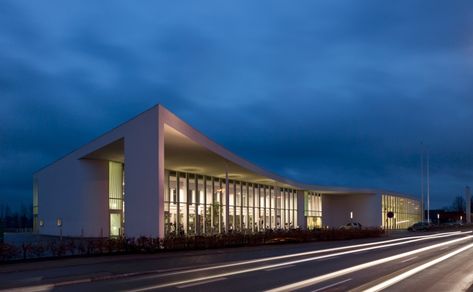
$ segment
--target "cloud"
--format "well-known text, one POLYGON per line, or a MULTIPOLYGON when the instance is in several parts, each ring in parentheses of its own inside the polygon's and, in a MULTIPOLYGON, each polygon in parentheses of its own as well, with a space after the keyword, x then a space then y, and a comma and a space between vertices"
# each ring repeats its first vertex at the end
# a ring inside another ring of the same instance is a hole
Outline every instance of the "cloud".
POLYGON ((439 207, 449 203, 449 194, 461 192, 462 185, 471 184, 473 177, 472 131, 473 103, 471 96, 473 15, 470 3, 431 1, 426 3, 356 1, 317 3, 305 0, 291 6, 284 1, 223 3, 219 1, 190 2, 185 5, 142 3, 135 5, 124 2, 83 3, 3 1, 0 6, 0 151, 0 200, 30 200, 31 176, 34 171, 156 103, 161 103, 212 138, 242 156, 274 172, 305 182, 382 188, 414 194, 419 192, 419 163, 420 141, 430 146, 432 161, 432 198, 439 207))

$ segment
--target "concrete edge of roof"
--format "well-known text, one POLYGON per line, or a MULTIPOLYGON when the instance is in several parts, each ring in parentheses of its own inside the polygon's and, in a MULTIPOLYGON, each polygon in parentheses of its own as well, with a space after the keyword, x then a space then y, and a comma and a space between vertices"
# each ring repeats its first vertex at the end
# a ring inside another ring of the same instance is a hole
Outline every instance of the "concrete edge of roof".
MULTIPOLYGON (((290 185, 302 190, 352 194, 375 194, 384 193, 418 200, 413 196, 390 191, 376 189, 362 188, 356 188, 333 186, 325 186, 300 183, 286 178, 266 170, 237 155, 211 139, 173 113, 164 106, 158 103, 138 114, 99 135, 57 159, 38 169, 32 174, 34 175, 54 164, 77 152, 86 146, 96 141, 126 124, 146 113, 152 110, 163 110, 167 114, 173 117, 181 126, 186 127, 197 135, 204 139, 210 145, 201 145, 212 151, 212 147, 220 150, 218 154, 227 156, 223 158, 266 177, 285 184, 290 185)), ((183 129, 175 129, 179 131, 183 129)), ((171 124, 170 126, 174 128, 171 124)))
POLYGON ((42 167, 41 167, 32 173, 36 174, 40 172, 50 166, 60 161, 77 152, 86 146, 96 141, 117 129, 130 122, 147 112, 159 107, 160 105, 161 104, 156 104, 140 113, 135 115, 123 122, 117 125, 97 136, 91 139, 87 142, 79 146, 63 155, 42 167))
MULTIPOLYGON (((178 131, 181 131, 180 126, 186 127, 199 136, 205 139, 205 143, 201 143, 202 146, 212 151, 212 146, 220 150, 218 154, 224 156, 223 158, 243 167, 281 183, 293 186, 302 190, 339 193, 356 194, 374 194, 385 193, 408 198, 417 199, 413 196, 385 190, 364 188, 356 188, 332 186, 327 186, 307 184, 297 182, 266 170, 239 156, 229 150, 213 140, 186 122, 162 105, 158 106, 179 123, 180 125, 176 127, 172 125, 168 124, 169 126, 174 128, 178 131)), ((195 141, 194 142, 199 143, 199 141, 195 141)))

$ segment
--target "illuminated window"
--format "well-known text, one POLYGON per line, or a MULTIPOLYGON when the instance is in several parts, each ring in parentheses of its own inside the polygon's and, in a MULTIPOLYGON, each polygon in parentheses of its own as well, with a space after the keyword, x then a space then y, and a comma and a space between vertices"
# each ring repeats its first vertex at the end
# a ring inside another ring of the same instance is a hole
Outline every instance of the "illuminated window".
POLYGON ((224 232, 226 223, 230 230, 259 232, 267 228, 295 228, 297 224, 297 191, 292 189, 284 189, 274 186, 254 184, 242 181, 229 180, 229 212, 228 216, 229 222, 226 222, 225 189, 226 180, 223 178, 204 176, 200 174, 183 173, 169 170, 165 170, 167 186, 165 193, 164 209, 165 213, 165 235, 177 234, 181 235, 206 234, 214 234, 224 232))
POLYGON ((124 168, 122 163, 115 162, 109 161, 109 201, 110 223, 110 236, 120 236, 124 234, 123 230, 124 222, 124 168))
POLYGON ((322 199, 321 195, 313 192, 305 192, 304 197, 304 214, 307 218, 307 229, 319 228, 323 227, 322 226, 322 199))
POLYGON ((421 210, 420 205, 418 201, 413 199, 390 195, 382 194, 382 227, 386 229, 405 229, 415 223, 421 221, 421 210), (388 218, 387 215, 388 212, 394 212, 394 218, 388 218))

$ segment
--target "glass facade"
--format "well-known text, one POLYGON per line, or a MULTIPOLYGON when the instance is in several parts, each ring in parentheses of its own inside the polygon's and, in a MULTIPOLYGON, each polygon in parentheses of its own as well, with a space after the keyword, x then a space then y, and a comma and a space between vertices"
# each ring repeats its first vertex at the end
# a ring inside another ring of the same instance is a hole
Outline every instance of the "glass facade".
POLYGON ((173 235, 190 235, 225 233, 227 225, 229 231, 250 232, 256 232, 268 229, 284 228, 289 229, 297 226, 297 190, 283 188, 262 184, 258 184, 235 180, 228 180, 228 196, 225 193, 226 185, 226 179, 222 178, 166 170, 165 174, 166 188, 165 186, 164 206, 165 232, 166 236, 173 235), (228 216, 224 213, 228 207, 228 216), (228 206, 226 200, 228 198, 228 206))
POLYGON ((304 192, 304 214, 307 219, 307 229, 322 228, 322 198, 321 194, 319 194, 312 192, 304 192))
POLYGON ((397 196, 382 194, 382 227, 386 229, 406 229, 411 225, 417 222, 421 221, 421 212, 420 203, 416 200, 397 196), (388 218, 387 213, 389 212, 394 212, 394 218, 388 218))
POLYGON ((109 202, 110 224, 110 231, 109 229, 110 236, 116 237, 124 234, 124 168, 122 163, 120 163, 109 161, 109 202))
POLYGON ((38 203, 39 197, 38 199, 39 191, 38 181, 35 177, 33 184, 33 226, 33 230, 34 232, 38 232, 39 231, 38 212, 38 203))
MULTIPOLYGON (((258 232, 270 229, 289 229, 298 227, 297 216, 297 190, 289 188, 283 188, 272 185, 246 182, 239 180, 229 179, 227 188, 227 179, 190 173, 165 170, 164 219, 165 236, 188 236, 229 232, 258 232)), ((382 194, 382 227, 388 229, 403 229, 421 220, 421 211, 419 202, 413 199, 397 196, 382 194), (386 217, 389 210, 395 214, 393 218, 386 217)), ((124 164, 115 162, 109 162, 109 194, 110 236, 124 236, 124 195, 124 164)), ((307 229, 322 228, 323 224, 322 201, 322 195, 316 192, 304 191, 304 213, 307 229)), ((34 222, 35 230, 39 224, 37 220, 38 206, 38 188, 35 182, 33 190, 33 202, 34 222)))

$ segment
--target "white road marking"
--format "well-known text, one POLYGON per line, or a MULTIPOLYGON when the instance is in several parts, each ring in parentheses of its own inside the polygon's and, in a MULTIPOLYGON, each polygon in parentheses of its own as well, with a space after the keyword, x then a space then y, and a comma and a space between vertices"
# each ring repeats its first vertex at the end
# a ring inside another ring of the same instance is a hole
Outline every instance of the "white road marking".
POLYGON ((287 268, 293 267, 296 265, 285 265, 287 266, 275 267, 276 268, 265 269, 265 271, 271 271, 287 268))
POLYGON ((272 292, 289 291, 293 291, 299 289, 322 282, 351 273, 365 269, 395 260, 416 254, 450 244, 458 242, 471 239, 473 238, 472 234, 468 236, 464 237, 445 242, 432 245, 396 255, 380 259, 340 270, 319 276, 305 280, 282 286, 273 289, 267 290, 272 292))
MULTIPOLYGON (((371 250, 406 244, 423 240, 426 240, 426 238, 417 238, 419 239, 410 240, 402 242, 398 242, 384 245, 380 246, 368 247, 360 249, 348 251, 340 252, 334 254, 324 255, 313 257, 296 260, 280 263, 272 264, 229 272, 225 272, 218 274, 183 280, 167 283, 150 286, 137 289, 127 290, 135 292, 152 290, 167 287, 181 285, 189 283, 230 276, 273 268, 278 267, 294 264, 318 260, 319 259, 336 256, 340 255, 351 254, 358 252, 362 250, 371 250)), ((456 235, 460 235, 457 233, 455 234, 446 234, 442 236, 437 236, 433 238, 447 237, 456 235)), ((449 243, 467 239, 473 236, 469 236, 447 242, 449 243)), ((407 256, 411 255, 413 253, 406 253, 401 256, 396 256, 396 259, 407 256)), ((425 248, 425 251, 433 247, 437 247, 437 245, 433 245, 425 248)), ((442 246, 447 243, 441 243, 442 246)), ((470 234, 471 232, 465 232, 470 234)))
POLYGON ((222 277, 220 278, 218 278, 205 281, 201 281, 196 283, 194 283, 183 285, 177 286, 179 289, 191 287, 205 284, 214 282, 221 281, 226 279, 228 278, 222 277))
POLYGON ((449 258, 454 256, 473 247, 473 243, 472 243, 447 254, 433 260, 422 265, 416 267, 410 270, 390 279, 383 282, 368 289, 364 292, 374 292, 382 290, 395 284, 403 280, 432 266, 448 259, 449 258))
POLYGON ((402 261, 400 262, 403 263, 413 260, 417 258, 417 256, 415 256, 410 258, 409 258, 402 261))
POLYGON ((352 280, 352 278, 349 278, 344 280, 325 286, 324 287, 313 290, 310 292, 317 292, 325 290, 333 287, 347 282, 352 280))

